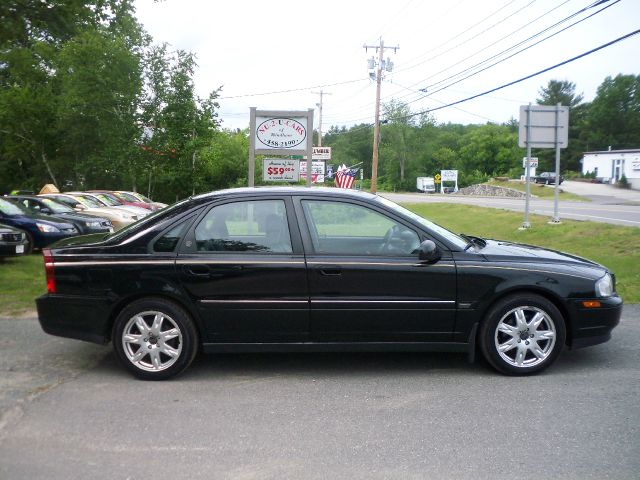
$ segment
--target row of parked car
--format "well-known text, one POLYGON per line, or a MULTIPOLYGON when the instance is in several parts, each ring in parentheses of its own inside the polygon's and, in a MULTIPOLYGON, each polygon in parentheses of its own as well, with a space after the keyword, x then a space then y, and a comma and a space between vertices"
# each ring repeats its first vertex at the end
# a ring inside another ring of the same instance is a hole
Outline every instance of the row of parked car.
POLYGON ((137 192, 115 191, 99 191, 34 194, 13 194, 0 197, 0 256, 27 254, 34 249, 41 249, 60 239, 78 235, 114 232, 146 216, 152 212, 167 205, 155 202, 137 192))

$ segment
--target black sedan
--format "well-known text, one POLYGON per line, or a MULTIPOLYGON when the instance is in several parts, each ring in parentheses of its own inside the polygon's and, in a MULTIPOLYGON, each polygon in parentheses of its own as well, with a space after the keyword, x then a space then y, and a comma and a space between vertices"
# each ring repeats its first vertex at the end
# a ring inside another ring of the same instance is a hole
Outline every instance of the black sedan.
POLYGON ((623 304, 615 289, 614 276, 603 266, 575 256, 531 246, 455 234, 379 196, 336 189, 260 188, 228 190, 197 196, 166 208, 114 234, 87 236, 64 240, 43 251, 49 292, 36 300, 40 322, 47 333, 101 343, 112 341, 118 358, 134 375, 144 379, 166 379, 186 369, 198 352, 286 351, 461 351, 473 358, 477 348, 495 369, 511 376, 537 373, 555 361, 564 346, 575 348, 606 342, 619 321, 623 304))
POLYGON ((25 232, 7 225, 0 224, 0 256, 13 256, 27 254, 30 250, 30 246, 25 232))
MULTIPOLYGON (((541 174, 534 177, 535 183, 539 183, 549 185, 555 185, 556 180, 556 176, 555 172, 542 172, 541 174)), ((559 185, 563 183, 564 177, 560 174, 558 182, 559 185)))
POLYGON ((52 215, 58 219, 72 223, 78 230, 80 234, 102 233, 113 232, 114 228, 111 222, 107 219, 77 212, 73 208, 49 198, 43 197, 19 195, 13 195, 4 198, 18 204, 33 213, 45 215, 52 215))
POLYGON ((61 220, 45 215, 34 214, 13 202, 0 198, 0 222, 17 228, 26 232, 31 248, 42 248, 53 243, 58 240, 78 235, 79 233, 77 229, 72 223, 61 220))

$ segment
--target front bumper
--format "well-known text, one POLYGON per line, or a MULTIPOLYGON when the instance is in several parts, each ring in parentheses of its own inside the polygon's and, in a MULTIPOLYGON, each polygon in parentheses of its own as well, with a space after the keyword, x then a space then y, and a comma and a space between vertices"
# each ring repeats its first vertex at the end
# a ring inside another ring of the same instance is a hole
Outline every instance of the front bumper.
POLYGON ((606 342, 610 339, 612 330, 619 324, 622 312, 623 302, 619 296, 615 296, 604 298, 577 299, 571 302, 569 306, 571 310, 570 314, 572 321, 571 335, 568 342, 569 348, 581 348, 606 342), (589 308, 582 306, 585 300, 589 301, 596 300, 600 302, 601 306, 596 308, 589 308))
POLYGON ((10 243, 4 242, 0 243, 0 256, 12 256, 21 255, 27 252, 28 248, 28 242, 26 239, 21 242, 15 243, 10 243))

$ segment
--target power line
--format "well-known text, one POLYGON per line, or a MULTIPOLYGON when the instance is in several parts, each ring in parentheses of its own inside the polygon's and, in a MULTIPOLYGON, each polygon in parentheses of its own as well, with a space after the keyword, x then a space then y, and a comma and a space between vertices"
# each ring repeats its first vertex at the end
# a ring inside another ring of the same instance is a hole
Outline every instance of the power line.
MULTIPOLYGON (((532 5, 536 0, 531 0, 528 4, 497 22, 467 39, 433 56, 414 65, 413 65, 398 69, 398 73, 412 69, 441 56, 467 43, 490 30, 532 5)), ((491 16, 505 8, 514 2, 511 2, 495 12, 491 16)), ((428 53, 438 48, 437 47, 426 53, 428 53)), ((475 25, 477 26, 484 21, 484 20, 475 25)), ((445 42, 442 46, 449 42, 445 42)), ((488 16, 485 20, 489 18, 488 16)), ((457 36, 463 35, 461 34, 457 36)))
MULTIPOLYGON (((590 50, 581 54, 549 67, 513 81, 472 96, 434 108, 424 110, 401 117, 405 119, 440 110, 451 107, 489 94, 537 76, 592 54, 596 52, 632 37, 640 33, 639 29, 590 50)), ((357 129, 366 128, 370 128, 371 124, 360 127, 356 127, 357 129)), ((356 129, 351 129, 351 131, 356 129)))
POLYGON ((317 85, 306 87, 276 91, 256 93, 222 97, 218 97, 217 100, 241 98, 272 95, 286 93, 296 92, 306 90, 336 86, 360 82, 364 81, 368 81, 368 78, 359 78, 361 79, 356 79, 345 81, 328 84, 317 85))
MULTIPOLYGON (((447 84, 429 93, 437 93, 480 73, 489 69, 535 46, 549 39, 586 20, 600 13, 604 10, 616 4, 622 0, 617 0, 612 4, 608 5, 586 17, 577 21, 570 25, 520 50, 481 69, 447 84)), ((506 52, 505 51, 469 68, 465 71, 470 71, 474 68, 506 52)), ((429 87, 437 85, 444 82, 446 79, 428 86, 422 90, 426 91, 429 87)), ((465 73, 464 71, 447 78, 450 79, 465 73)), ((418 100, 412 100, 410 103, 418 100)))
POLYGON ((640 29, 632 32, 607 43, 581 54, 559 63, 529 75, 500 86, 455 102, 450 103, 442 106, 414 113, 405 117, 408 118, 450 107, 488 94, 529 79, 559 67, 567 64, 596 52, 635 35, 640 33, 640 29))
MULTIPOLYGON (((591 4, 572 14, 551 26, 546 28, 524 40, 476 64, 453 75, 426 87, 426 89, 444 82, 449 79, 461 76, 477 67, 482 65, 493 59, 497 58, 540 35, 545 32, 567 21, 583 12, 607 2, 611 0, 601 0, 591 4)), ((482 69, 477 71, 458 80, 450 83, 430 93, 436 93, 445 89, 492 67, 509 59, 528 49, 533 47, 589 18, 618 3, 621 0, 616 0, 613 4, 609 5, 563 29, 558 31, 531 45, 482 69)), ((411 103, 420 100, 420 97, 406 102, 411 103)), ((553 9, 533 21, 536 21, 555 9, 553 9)), ((405 95, 399 98, 405 98, 410 95, 405 95)), ((414 86, 418 85, 421 82, 411 85, 414 86)))
MULTIPOLYGON (((423 53, 423 54, 413 58, 406 62, 406 65, 425 56, 432 52, 436 51, 442 47, 452 42, 458 38, 464 35, 508 7, 517 0, 512 0, 507 3, 490 14, 470 27, 466 28, 460 33, 441 43, 423 53)), ((420 63, 421 64, 436 58, 469 41, 467 40, 426 60, 420 63)), ((398 71, 403 71, 414 67, 407 67, 406 68, 402 68, 398 71)), ((493 26, 486 29, 485 31, 493 27, 493 26)))
MULTIPOLYGON (((588 7, 569 16, 553 25, 502 51, 488 58, 457 73, 425 87, 430 88, 471 71, 476 68, 488 62, 505 54, 537 37, 546 32, 558 26, 592 7, 588 7)), ((622 0, 617 0, 612 3, 593 13, 534 43, 495 63, 468 76, 461 79, 463 80, 505 61, 555 36, 596 15, 620 2, 622 0)), ((436 74, 426 78, 433 78, 436 74)), ((449 84, 449 86, 459 82, 449 84)))
MULTIPOLYGON (((493 46, 520 31, 521 31, 522 27, 520 27, 492 43, 480 49, 456 63, 425 78, 425 80, 432 78, 458 65, 493 46)), ((570 18, 580 13, 581 12, 576 12, 576 13, 545 29, 507 49, 499 53, 480 63, 480 64, 492 59, 518 46, 523 44, 541 34, 568 20, 570 18)), ((572 0, 565 0, 565 1, 526 24, 527 26, 532 24, 556 10, 572 0)), ((473 67, 468 67, 465 71, 475 67, 476 65, 471 66, 473 67)), ((447 80, 450 76, 442 81, 447 80)))

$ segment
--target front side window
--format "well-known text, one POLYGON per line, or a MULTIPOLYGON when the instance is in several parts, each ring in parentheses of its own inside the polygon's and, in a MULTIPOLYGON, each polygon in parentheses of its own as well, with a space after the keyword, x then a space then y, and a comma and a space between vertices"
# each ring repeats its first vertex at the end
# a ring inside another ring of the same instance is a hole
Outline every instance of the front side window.
POLYGON ((284 201, 280 200, 265 200, 263 201, 249 201, 229 203, 213 207, 196 227, 195 232, 196 247, 199 252, 249 252, 292 253, 292 247, 284 201))
POLYGON ((302 201, 303 207, 309 228, 315 253, 369 255, 410 255, 416 252, 420 244, 419 236, 415 231, 376 211, 360 205, 340 202, 326 201, 302 201))

